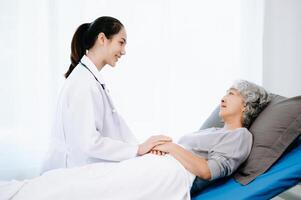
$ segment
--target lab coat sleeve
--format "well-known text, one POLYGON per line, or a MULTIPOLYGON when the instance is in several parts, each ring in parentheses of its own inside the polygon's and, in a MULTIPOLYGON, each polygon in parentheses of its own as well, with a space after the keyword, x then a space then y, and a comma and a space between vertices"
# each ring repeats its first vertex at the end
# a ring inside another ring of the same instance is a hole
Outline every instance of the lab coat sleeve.
POLYGON ((105 160, 108 161, 120 161, 131 158, 136 157, 138 149, 138 144, 132 144, 118 140, 113 139, 109 137, 104 137, 102 133, 101 134, 103 124, 104 112, 104 103, 101 94, 99 90, 96 86, 92 86, 78 85, 77 89, 73 90, 73 92, 70 96, 67 107, 67 111, 65 119, 67 126, 65 132, 69 133, 71 141, 69 142, 73 144, 75 148, 80 148, 81 151, 85 153, 88 158, 105 160), (96 117, 98 117, 98 123, 96 127, 96 117))

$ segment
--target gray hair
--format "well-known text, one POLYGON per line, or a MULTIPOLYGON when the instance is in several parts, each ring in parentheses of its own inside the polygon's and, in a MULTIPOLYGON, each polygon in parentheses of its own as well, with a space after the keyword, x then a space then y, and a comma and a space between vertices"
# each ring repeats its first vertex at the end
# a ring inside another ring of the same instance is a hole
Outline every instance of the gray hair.
POLYGON ((242 122, 244 127, 249 128, 251 124, 260 113, 267 105, 270 101, 271 100, 270 96, 266 90, 262 87, 248 81, 244 80, 238 80, 234 82, 234 84, 230 87, 237 90, 243 98, 245 103, 246 109, 246 110, 243 115, 243 122, 242 122))

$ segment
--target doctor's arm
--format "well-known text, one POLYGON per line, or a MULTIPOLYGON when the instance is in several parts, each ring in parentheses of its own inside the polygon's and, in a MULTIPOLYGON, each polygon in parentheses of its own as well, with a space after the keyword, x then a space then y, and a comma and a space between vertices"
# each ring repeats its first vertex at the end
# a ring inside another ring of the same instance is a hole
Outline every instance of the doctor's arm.
POLYGON ((210 180, 211 178, 211 173, 208 165, 208 161, 196 155, 176 144, 171 142, 169 143, 164 143, 166 144, 156 146, 154 149, 155 150, 167 153, 171 155, 176 159, 189 171, 195 175, 201 178, 206 180, 210 180))
POLYGON ((101 131, 103 126, 102 121, 104 117, 104 104, 103 100, 99 95, 99 90, 95 87, 83 85, 78 85, 77 89, 71 94, 69 100, 66 111, 64 114, 65 127, 65 131, 80 149, 86 153, 89 157, 94 158, 111 161, 120 161, 147 153, 155 146, 172 140, 168 137, 160 135, 151 137, 143 143, 139 145, 130 143, 104 136, 101 131))
POLYGON ((100 159, 110 161, 119 161, 131 158, 137 156, 138 144, 131 144, 105 136, 101 131, 103 126, 102 120, 104 117, 104 103, 102 98, 100 98, 100 94, 98 88, 85 84, 78 84, 69 96, 65 111, 63 115, 65 133, 69 139, 69 143, 72 143, 73 148, 78 148, 88 156, 92 158, 100 159))

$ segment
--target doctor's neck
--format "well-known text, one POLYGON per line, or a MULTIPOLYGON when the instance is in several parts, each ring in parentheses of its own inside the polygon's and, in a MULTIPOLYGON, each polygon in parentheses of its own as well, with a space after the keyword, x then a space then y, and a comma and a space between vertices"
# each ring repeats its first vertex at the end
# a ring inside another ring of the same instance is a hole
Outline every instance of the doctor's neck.
POLYGON ((106 64, 103 57, 102 57, 100 53, 92 49, 91 48, 88 52, 87 50, 86 56, 91 60, 93 64, 97 67, 98 71, 100 71, 105 65, 106 64))

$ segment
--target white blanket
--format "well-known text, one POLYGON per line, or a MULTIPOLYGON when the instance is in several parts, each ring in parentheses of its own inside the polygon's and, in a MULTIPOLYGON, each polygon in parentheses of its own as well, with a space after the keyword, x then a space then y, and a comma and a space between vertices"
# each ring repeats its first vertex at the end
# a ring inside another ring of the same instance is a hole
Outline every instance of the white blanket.
POLYGON ((190 188, 195 176, 189 172, 175 159, 171 155, 161 156, 148 154, 143 156, 117 163, 100 163, 88 165, 83 167, 68 169, 59 169, 50 171, 37 178, 23 182, 12 182, 6 184, 6 188, 0 186, 0 199, 6 195, 6 199, 19 200, 95 200, 162 200, 190 200, 190 188), (6 191, 10 191, 11 196, 7 193, 6 191))

